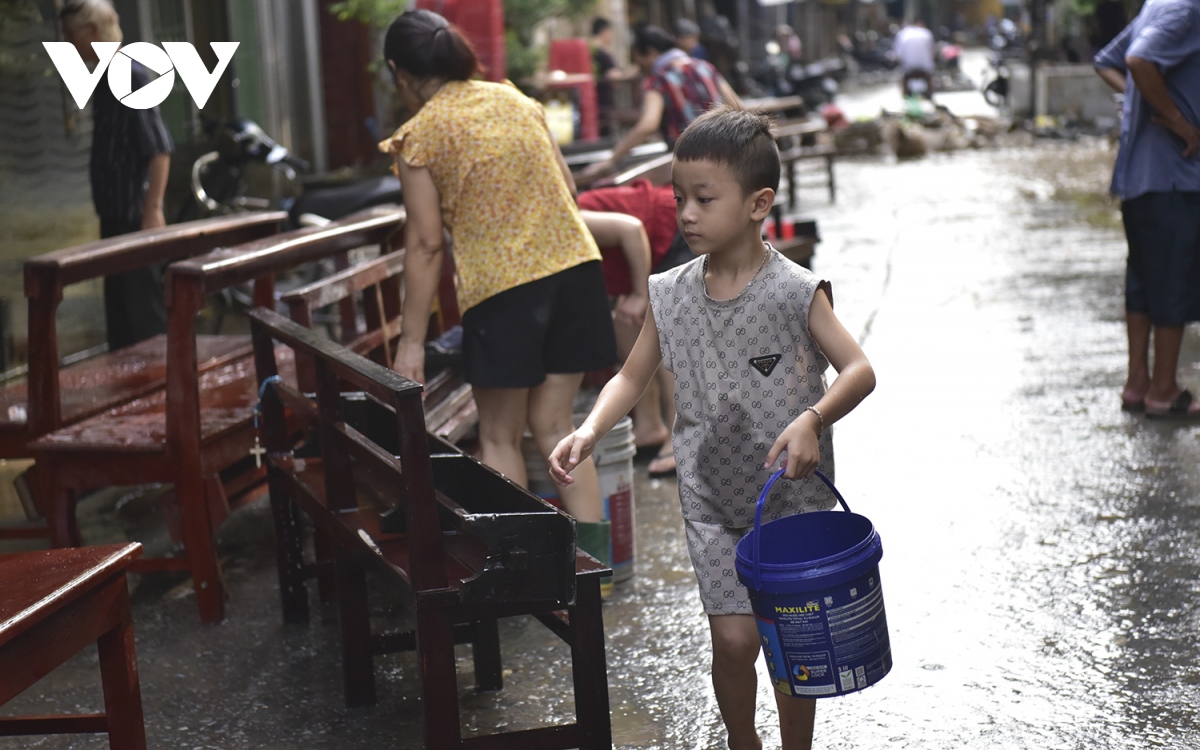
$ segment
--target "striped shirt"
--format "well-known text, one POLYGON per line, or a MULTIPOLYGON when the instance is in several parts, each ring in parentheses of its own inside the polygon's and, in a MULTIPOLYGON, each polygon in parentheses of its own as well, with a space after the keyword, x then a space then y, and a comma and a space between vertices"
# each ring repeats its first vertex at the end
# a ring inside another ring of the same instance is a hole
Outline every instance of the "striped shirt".
POLYGON ((650 75, 644 80, 643 91, 656 91, 662 95, 664 102, 664 110, 660 127, 664 141, 672 147, 684 129, 705 111, 723 101, 717 84, 723 79, 713 66, 705 61, 692 58, 679 49, 672 49, 662 54, 655 63, 650 75))
MULTIPOLYGON (((173 152, 173 142, 157 108, 141 110, 128 107, 118 101, 109 87, 107 76, 102 76, 93 100, 93 138, 90 165, 90 172, 93 200, 97 214, 102 220, 140 224, 147 186, 150 160, 155 154, 173 152)), ((132 65, 132 88, 135 92, 151 81, 146 69, 135 60, 132 65)))

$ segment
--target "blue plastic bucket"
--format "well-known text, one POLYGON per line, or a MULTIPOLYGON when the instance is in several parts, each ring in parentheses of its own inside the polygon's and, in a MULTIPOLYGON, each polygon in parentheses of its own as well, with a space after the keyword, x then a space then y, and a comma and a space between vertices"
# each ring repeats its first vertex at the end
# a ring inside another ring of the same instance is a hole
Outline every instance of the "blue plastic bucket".
POLYGON ((770 478, 759 495, 754 528, 737 544, 736 567, 739 579, 748 589, 768 668, 775 689, 786 695, 811 698, 828 697, 854 692, 875 684, 890 671, 892 660, 878 566, 882 553, 881 541, 869 519, 851 512, 842 496, 824 474, 816 474, 830 489, 847 512, 812 512, 785 517, 762 526, 761 519, 764 502, 774 484, 783 474, 782 469, 770 478))

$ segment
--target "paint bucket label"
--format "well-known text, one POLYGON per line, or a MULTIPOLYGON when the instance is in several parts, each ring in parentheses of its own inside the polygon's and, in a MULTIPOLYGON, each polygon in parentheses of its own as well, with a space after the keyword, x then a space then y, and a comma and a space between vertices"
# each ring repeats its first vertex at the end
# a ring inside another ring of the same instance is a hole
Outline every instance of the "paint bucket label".
POLYGON ((634 570, 634 543, 633 498, 632 489, 627 480, 620 483, 615 491, 605 498, 606 508, 605 517, 611 521, 611 566, 614 572, 614 581, 622 581, 632 577, 634 570))
POLYGON ((892 660, 881 586, 877 567, 873 567, 858 578, 815 592, 775 594, 751 590, 751 600, 770 677, 776 689, 785 695, 810 698, 840 695, 860 690, 876 683, 890 671, 892 660))

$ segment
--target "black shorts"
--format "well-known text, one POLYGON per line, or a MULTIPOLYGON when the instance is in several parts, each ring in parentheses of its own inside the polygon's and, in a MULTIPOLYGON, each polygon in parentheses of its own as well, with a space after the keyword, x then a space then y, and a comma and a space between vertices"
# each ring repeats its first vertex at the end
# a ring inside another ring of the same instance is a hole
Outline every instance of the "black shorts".
POLYGON ((463 316, 463 348, 467 380, 473 386, 489 388, 533 388, 544 382, 547 374, 580 373, 605 368, 617 361, 612 319, 599 260, 591 261, 499 293, 470 308, 463 316))
POLYGON ((1147 193, 1122 203, 1123 218, 1129 249, 1126 274, 1126 310, 1131 312, 1148 314, 1154 326, 1180 326, 1200 319, 1200 192, 1175 191, 1147 193))

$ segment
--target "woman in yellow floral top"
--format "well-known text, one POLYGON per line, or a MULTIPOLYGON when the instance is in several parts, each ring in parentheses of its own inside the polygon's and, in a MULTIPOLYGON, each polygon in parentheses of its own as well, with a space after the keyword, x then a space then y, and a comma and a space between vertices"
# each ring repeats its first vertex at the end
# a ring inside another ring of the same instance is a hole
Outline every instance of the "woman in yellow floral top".
MULTIPOLYGON (((479 66, 469 43, 443 17, 428 11, 410 11, 400 16, 387 31, 384 50, 399 95, 414 116, 379 148, 394 155, 408 211, 406 277, 402 335, 393 368, 408 378, 423 382, 424 343, 443 252, 443 226, 452 236, 459 282, 458 296, 463 315, 465 363, 479 411, 483 461, 516 481, 527 483, 521 441, 527 422, 544 456, 572 430, 572 404, 585 371, 605 367, 616 361, 612 323, 597 248, 574 203, 574 182, 549 132, 541 107, 511 85, 472 80, 479 66)), ((600 522, 599 486, 592 466, 587 486, 563 494, 564 505, 581 522, 600 522)))

